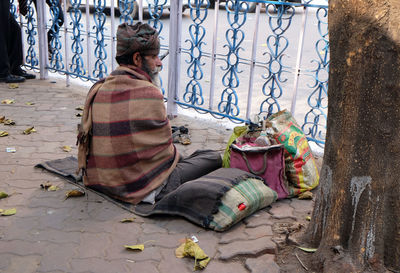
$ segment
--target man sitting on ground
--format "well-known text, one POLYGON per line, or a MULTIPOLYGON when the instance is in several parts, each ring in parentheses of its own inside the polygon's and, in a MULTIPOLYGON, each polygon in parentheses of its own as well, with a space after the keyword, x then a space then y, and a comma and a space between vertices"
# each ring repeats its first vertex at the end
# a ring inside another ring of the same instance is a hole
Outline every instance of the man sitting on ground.
POLYGON ((123 201, 136 204, 142 201, 153 203, 186 182, 200 177, 222 166, 220 154, 214 151, 206 150, 198 151, 186 158, 180 158, 176 148, 172 141, 172 134, 164 103, 163 95, 154 83, 158 82, 158 73, 161 69, 162 63, 158 56, 160 49, 160 43, 157 31, 147 24, 139 23, 134 25, 122 24, 117 29, 117 60, 119 67, 106 78, 94 84, 87 96, 78 138, 79 148, 78 154, 79 168, 83 170, 83 179, 86 186, 123 201))

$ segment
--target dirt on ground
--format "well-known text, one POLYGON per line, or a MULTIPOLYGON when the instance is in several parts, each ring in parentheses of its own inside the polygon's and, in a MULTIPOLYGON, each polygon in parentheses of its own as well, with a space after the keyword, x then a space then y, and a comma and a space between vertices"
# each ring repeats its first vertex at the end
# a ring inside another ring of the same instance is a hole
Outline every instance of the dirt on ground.
POLYGON ((283 243, 279 245, 278 253, 276 257, 276 262, 280 267, 282 273, 308 273, 313 272, 318 273, 311 269, 312 257, 312 253, 309 253, 302 250, 295 245, 287 244, 283 243))
MULTIPOLYGON (((308 252, 300 248, 306 249, 310 247, 308 243, 304 238, 312 212, 296 215, 297 220, 287 219, 283 219, 273 226, 274 238, 275 242, 278 244, 278 248, 276 258, 276 262, 280 267, 282 273, 310 273, 312 272, 319 273, 318 271, 312 270, 313 252, 308 252)), ((318 170, 320 170, 322 165, 322 157, 314 155, 318 170)), ((313 190, 312 189, 314 201, 317 193, 317 192, 317 188, 313 190)))
MULTIPOLYGON (((304 273, 317 272, 311 270, 312 255, 313 253, 308 244, 303 239, 307 226, 309 222, 307 220, 293 221, 283 219, 283 220, 277 223, 273 226, 274 236, 274 241, 278 244, 277 253, 275 261, 280 266, 281 272, 294 273, 304 273)), ((304 215, 300 218, 305 219, 308 215, 304 215)))

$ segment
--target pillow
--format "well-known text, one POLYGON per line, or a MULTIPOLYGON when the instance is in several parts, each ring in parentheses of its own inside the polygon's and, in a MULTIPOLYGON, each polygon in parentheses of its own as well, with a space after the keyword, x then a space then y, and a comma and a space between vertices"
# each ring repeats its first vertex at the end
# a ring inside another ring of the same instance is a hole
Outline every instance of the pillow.
POLYGON ((276 192, 264 184, 263 180, 251 178, 243 180, 229 190, 225 194, 221 199, 221 204, 218 208, 218 212, 212 215, 212 220, 209 224, 208 228, 218 231, 223 231, 228 229, 233 225, 248 216, 259 210, 268 206, 272 203, 276 201, 278 196, 276 192))
POLYGON ((177 215, 182 216, 196 224, 206 228, 222 231, 227 229, 242 219, 258 210, 267 206, 276 200, 277 193, 264 185, 262 178, 236 168, 221 168, 195 180, 184 183, 174 191, 168 194, 153 205, 142 203, 135 206, 134 212, 139 215, 146 216, 161 214, 177 215))

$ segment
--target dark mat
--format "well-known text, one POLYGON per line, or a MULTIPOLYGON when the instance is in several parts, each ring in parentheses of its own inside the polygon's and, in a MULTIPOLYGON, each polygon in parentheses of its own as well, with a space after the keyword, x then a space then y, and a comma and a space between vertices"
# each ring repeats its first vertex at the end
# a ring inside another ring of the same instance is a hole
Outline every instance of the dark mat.
POLYGON ((78 162, 76 157, 71 156, 61 159, 53 160, 40 163, 34 166, 37 168, 41 168, 46 170, 59 176, 74 185, 86 191, 90 191, 96 194, 117 205, 122 208, 134 213, 134 205, 129 203, 124 202, 110 197, 104 194, 86 187, 84 186, 81 174, 77 175, 76 172, 78 169, 78 162))
POLYGON ((46 169, 46 170, 59 175, 72 182, 77 183, 82 182, 82 178, 81 174, 77 175, 76 172, 78 169, 78 161, 76 157, 71 156, 66 158, 48 161, 35 165, 35 167, 40 168, 46 169))
POLYGON ((38 168, 42 168, 63 178, 86 191, 88 190, 100 196, 124 209, 141 216, 163 215, 170 215, 181 216, 194 223, 206 228, 208 228, 211 221, 213 220, 212 215, 217 212, 223 195, 231 188, 242 180, 249 178, 259 178, 250 173, 234 168, 220 168, 198 179, 183 184, 174 191, 168 194, 153 205, 142 203, 135 205, 112 198, 104 194, 84 186, 81 176, 75 175, 78 168, 78 163, 76 158, 72 156, 62 159, 53 160, 34 165, 38 168))

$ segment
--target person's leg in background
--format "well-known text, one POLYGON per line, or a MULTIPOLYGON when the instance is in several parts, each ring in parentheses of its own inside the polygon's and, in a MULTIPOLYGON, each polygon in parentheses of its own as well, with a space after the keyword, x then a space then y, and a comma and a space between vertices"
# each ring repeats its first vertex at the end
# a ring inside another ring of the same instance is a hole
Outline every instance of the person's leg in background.
POLYGON ((181 158, 176 167, 167 179, 167 183, 156 197, 156 201, 160 200, 167 194, 174 190, 184 183, 201 177, 217 169, 222 167, 222 159, 220 153, 216 151, 210 150, 198 150, 189 156, 184 158, 181 158))
POLYGON ((33 79, 36 77, 34 74, 30 74, 21 68, 21 66, 23 63, 23 51, 21 29, 18 23, 15 19, 10 12, 9 23, 10 35, 8 43, 9 47, 8 50, 8 54, 10 65, 10 70, 12 75, 20 76, 26 79, 33 79))
POLYGON ((9 19, 12 15, 10 11, 10 2, 7 0, 1 0, 0 3, 0 82, 13 83, 26 81, 24 77, 13 75, 10 72, 10 64, 9 51, 10 39, 13 35, 10 28, 9 19))

